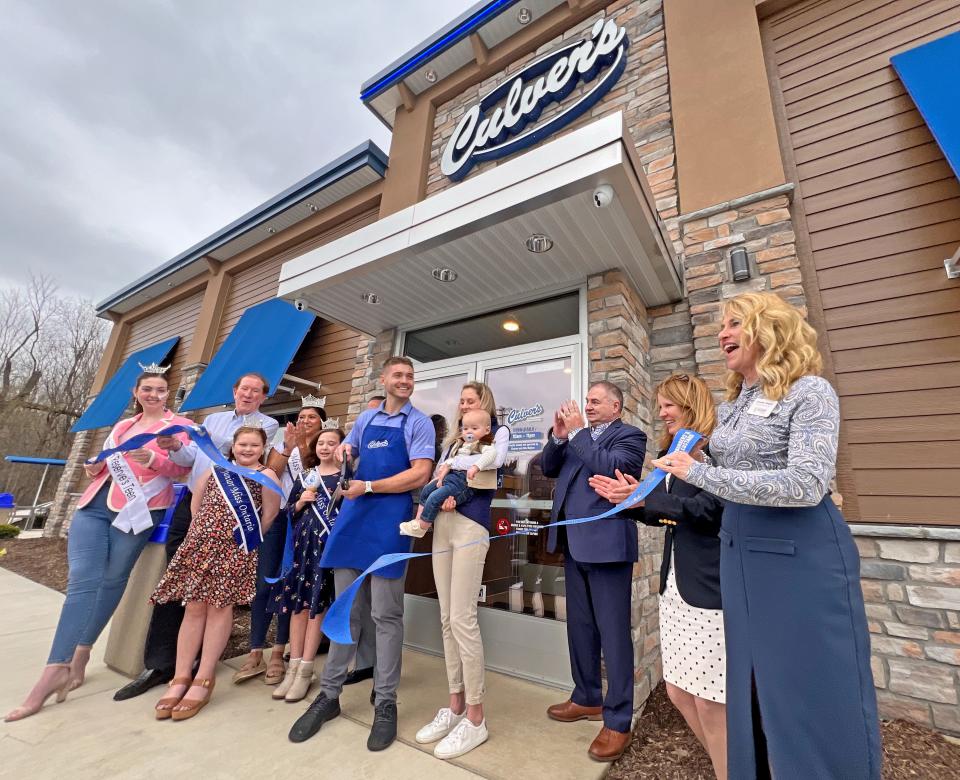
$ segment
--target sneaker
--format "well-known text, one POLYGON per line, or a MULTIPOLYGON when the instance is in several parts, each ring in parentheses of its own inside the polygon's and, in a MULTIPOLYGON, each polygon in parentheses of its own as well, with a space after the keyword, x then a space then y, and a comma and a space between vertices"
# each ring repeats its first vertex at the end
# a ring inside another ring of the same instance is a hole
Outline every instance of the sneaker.
POLYGON ((417 519, 407 521, 399 524, 400 535, 403 535, 418 538, 422 538, 427 532, 428 528, 422 527, 417 519))
POLYGON ((436 747, 434 751, 435 757, 443 760, 456 758, 463 755, 484 743, 488 739, 489 734, 484 721, 479 725, 474 725, 468 718, 463 718, 453 729, 436 747))
POLYGON ((296 743, 303 742, 316 734, 324 723, 340 715, 340 709, 339 698, 331 699, 321 692, 310 705, 307 710, 293 725, 288 736, 291 741, 296 743))
POLYGON ((463 720, 465 716, 465 711, 461 714, 456 714, 449 708, 442 708, 438 712, 433 721, 420 729, 415 736, 416 742, 420 744, 429 744, 437 741, 443 738, 449 734, 453 728, 463 720))
POLYGON ((397 705, 395 701, 388 700, 379 702, 375 706, 374 718, 367 744, 368 751, 381 751, 388 747, 395 741, 397 734, 397 705))

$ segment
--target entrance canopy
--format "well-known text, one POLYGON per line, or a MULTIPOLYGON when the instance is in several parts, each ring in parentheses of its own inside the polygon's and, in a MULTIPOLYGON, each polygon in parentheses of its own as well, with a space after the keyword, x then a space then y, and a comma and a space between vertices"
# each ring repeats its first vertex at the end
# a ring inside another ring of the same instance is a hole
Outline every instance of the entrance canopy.
POLYGON ((371 335, 392 327, 411 327, 467 316, 575 288, 591 275, 615 268, 622 269, 631 279, 647 305, 658 305, 681 298, 681 280, 636 153, 618 112, 594 122, 282 265, 278 295, 289 300, 300 299, 329 318, 371 335), (528 239, 544 235, 553 246, 538 254, 527 249, 528 239), (604 184, 612 189, 612 198, 603 208, 594 205, 594 192, 604 184), (452 283, 436 280, 446 268, 457 275, 452 283))

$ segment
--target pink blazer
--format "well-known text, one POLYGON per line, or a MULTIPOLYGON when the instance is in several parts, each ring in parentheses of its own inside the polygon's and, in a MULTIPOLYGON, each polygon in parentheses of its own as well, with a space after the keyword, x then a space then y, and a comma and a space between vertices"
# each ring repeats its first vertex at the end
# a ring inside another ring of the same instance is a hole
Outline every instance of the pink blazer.
MULTIPOLYGON (((133 473, 143 485, 161 475, 175 480, 190 473, 190 468, 177 465, 168 458, 167 453, 156 445, 156 441, 152 440, 143 448, 150 451, 152 455, 150 463, 146 466, 126 458, 133 473)), ((109 469, 104 465, 103 469, 93 480, 81 496, 77 508, 85 507, 94 497, 107 480, 111 481, 107 498, 107 505, 110 510, 117 512, 126 504, 125 496, 112 481, 109 469)), ((163 418, 142 432, 155 432, 173 424, 194 425, 193 421, 167 410, 163 418)), ((126 433, 141 419, 139 414, 131 418, 119 421, 111 431, 115 446, 121 443, 127 438, 126 433)), ((173 500, 172 484, 148 501, 149 509, 161 509, 169 507, 173 500)), ((179 437, 187 444, 187 437, 182 433, 179 437)))

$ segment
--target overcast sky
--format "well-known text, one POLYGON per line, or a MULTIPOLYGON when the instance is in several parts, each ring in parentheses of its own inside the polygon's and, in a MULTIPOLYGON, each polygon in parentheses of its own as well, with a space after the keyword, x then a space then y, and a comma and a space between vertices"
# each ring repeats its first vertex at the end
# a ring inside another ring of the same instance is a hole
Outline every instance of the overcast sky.
POLYGON ((30 271, 55 275, 63 291, 97 301, 180 252, 368 138, 389 153, 389 132, 358 100, 360 84, 467 8, 475 0, 312 0, 84 0, 4 0, 0 32, 0 280, 4 286, 23 283, 30 271))

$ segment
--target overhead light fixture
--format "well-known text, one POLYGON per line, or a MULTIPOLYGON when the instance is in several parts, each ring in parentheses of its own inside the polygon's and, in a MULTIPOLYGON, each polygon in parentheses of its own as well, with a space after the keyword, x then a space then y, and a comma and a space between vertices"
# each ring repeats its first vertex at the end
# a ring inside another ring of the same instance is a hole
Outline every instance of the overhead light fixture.
POLYGON ((520 331, 520 324, 514 317, 509 317, 502 322, 501 326, 505 331, 513 333, 520 331))
POLYGON ((316 205, 312 203, 308 203, 307 205, 309 210, 313 213, 315 213, 319 211, 319 207, 316 205))
POLYGON ((435 69, 430 68, 425 71, 424 76, 427 81, 432 84, 438 80, 438 75, 435 69))
POLYGON ((268 226, 267 231, 270 235, 276 234, 277 231, 275 227, 269 227, 268 226))
POLYGON ((517 20, 521 25, 525 25, 529 23, 533 19, 533 15, 529 8, 525 7, 521 7, 518 11, 517 16, 517 20))
POLYGON ((376 293, 368 292, 364 292, 361 297, 363 302, 372 305, 377 305, 381 303, 380 297, 376 293))
POLYGON ((525 244, 527 250, 533 253, 543 253, 549 251, 553 246, 554 242, 547 236, 543 234, 533 234, 526 239, 525 244))
POLYGON ((454 282, 458 277, 458 273, 449 268, 443 267, 437 267, 432 270, 432 275, 435 280, 442 282, 454 282))
POLYGON ((730 252, 730 260, 732 277, 735 282, 742 282, 748 280, 751 275, 747 250, 743 247, 737 247, 730 252))

